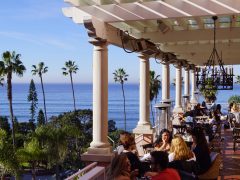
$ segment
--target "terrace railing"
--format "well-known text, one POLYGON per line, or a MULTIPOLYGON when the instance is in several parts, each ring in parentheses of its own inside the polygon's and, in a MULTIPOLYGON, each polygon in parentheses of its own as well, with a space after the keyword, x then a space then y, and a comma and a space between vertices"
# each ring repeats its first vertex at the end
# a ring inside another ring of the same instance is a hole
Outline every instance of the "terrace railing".
POLYGON ((97 166, 97 162, 93 162, 95 163, 92 163, 84 168, 80 170, 74 174, 64 180, 87 180, 85 179, 92 180, 105 180, 106 178, 105 167, 97 166))

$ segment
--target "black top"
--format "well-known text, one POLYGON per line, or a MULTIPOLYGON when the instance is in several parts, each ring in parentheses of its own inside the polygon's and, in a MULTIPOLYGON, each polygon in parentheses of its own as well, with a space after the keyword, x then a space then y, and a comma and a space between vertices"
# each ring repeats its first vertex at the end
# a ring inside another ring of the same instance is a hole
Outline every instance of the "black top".
POLYGON ((126 154, 128 159, 129 159, 131 166, 131 171, 133 171, 137 169, 139 170, 139 177, 143 176, 145 172, 149 171, 150 169, 149 165, 146 163, 140 162, 140 161, 137 155, 131 152, 127 152, 124 154, 126 154))
POLYGON ((199 168, 199 174, 201 174, 205 172, 210 168, 211 164, 211 158, 209 152, 207 151, 202 150, 197 144, 193 151, 196 157, 196 160, 198 164, 199 168))
POLYGON ((192 174, 192 173, 196 175, 198 174, 198 169, 199 169, 197 164, 196 161, 192 160, 189 161, 185 160, 175 160, 171 162, 168 165, 168 167, 173 168, 179 171, 181 171, 192 174))

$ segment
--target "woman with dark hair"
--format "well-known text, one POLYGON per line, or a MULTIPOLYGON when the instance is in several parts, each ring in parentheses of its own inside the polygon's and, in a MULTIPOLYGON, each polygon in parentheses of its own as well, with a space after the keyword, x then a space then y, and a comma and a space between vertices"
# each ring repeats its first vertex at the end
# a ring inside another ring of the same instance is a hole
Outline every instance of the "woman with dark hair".
POLYGON ((125 154, 121 154, 116 156, 115 157, 112 161, 109 169, 107 173, 107 179, 110 180, 130 180, 131 166, 129 161, 126 155, 125 154))
POLYGON ((193 144, 192 147, 194 153, 196 157, 196 160, 199 166, 199 170, 198 174, 201 174, 207 171, 211 165, 211 162, 210 151, 208 147, 207 141, 205 137, 205 135, 202 128, 198 127, 195 127, 192 131, 193 144))
POLYGON ((168 152, 170 149, 171 145, 171 141, 172 139, 170 131, 166 129, 163 129, 160 133, 159 137, 157 139, 154 144, 154 150, 157 151, 163 151, 168 152))

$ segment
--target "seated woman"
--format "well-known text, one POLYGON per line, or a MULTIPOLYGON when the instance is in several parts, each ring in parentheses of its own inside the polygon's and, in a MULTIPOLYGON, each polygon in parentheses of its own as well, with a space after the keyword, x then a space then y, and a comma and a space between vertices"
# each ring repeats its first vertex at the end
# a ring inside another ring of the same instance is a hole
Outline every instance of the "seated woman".
MULTIPOLYGON (((171 141, 172 139, 170 131, 166 129, 162 129, 159 136, 158 137, 154 144, 154 150, 157 151, 162 151, 169 152, 171 144, 171 141)), ((150 160, 151 158, 151 157, 150 153, 148 153, 144 155, 141 159, 141 161, 143 161, 150 160)))
POLYGON ((195 154, 187 147, 187 145, 181 136, 174 137, 171 144, 170 153, 168 157, 169 159, 169 167, 175 168, 175 169, 191 173, 197 174, 197 167, 195 154))
POLYGON ((119 146, 117 148, 118 154, 121 154, 123 152, 132 152, 136 154, 137 155, 136 145, 135 142, 134 137, 128 132, 124 131, 120 133, 119 146))
POLYGON ((116 156, 115 157, 112 161, 109 169, 107 173, 107 179, 110 180, 130 180, 131 166, 131 165, 126 155, 125 154, 121 154, 116 156))
POLYGON ((204 114, 201 108, 201 106, 199 102, 194 108, 194 112, 192 113, 194 113, 194 117, 199 116, 203 116, 204 114))
POLYGON ((157 151, 163 151, 168 152, 170 150, 171 142, 171 134, 169 130, 165 129, 163 129, 160 133, 159 137, 157 139, 154 144, 154 150, 157 151))
POLYGON ((198 127, 197 127, 193 129, 191 135, 192 133, 193 143, 192 148, 194 153, 196 157, 196 162, 198 163, 199 171, 198 169, 198 174, 201 174, 207 171, 211 165, 211 162, 210 151, 208 147, 207 141, 205 137, 205 135, 202 128, 198 127))
POLYGON ((137 176, 139 176, 139 177, 145 173, 149 168, 147 165, 147 164, 140 162, 139 157, 138 159, 137 153, 135 141, 134 137, 129 133, 125 133, 125 135, 120 136, 120 143, 122 144, 123 148, 122 154, 125 154, 128 158, 130 162, 131 166, 131 171, 133 171, 137 170, 138 172, 137 176))
POLYGON ((234 114, 235 118, 235 123, 240 123, 240 113, 238 105, 235 103, 234 103, 231 110, 231 113, 234 114))

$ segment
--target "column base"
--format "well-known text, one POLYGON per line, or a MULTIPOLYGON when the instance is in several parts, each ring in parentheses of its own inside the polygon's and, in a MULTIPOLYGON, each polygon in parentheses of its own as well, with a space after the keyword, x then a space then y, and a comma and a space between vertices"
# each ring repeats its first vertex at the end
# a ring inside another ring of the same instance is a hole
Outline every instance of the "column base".
POLYGON ((170 99, 165 99, 161 100, 161 103, 165 103, 170 104, 172 103, 172 100, 170 99))
POLYGON ((133 132, 135 135, 135 140, 138 153, 139 156, 143 156, 145 154, 142 146, 146 144, 150 144, 153 143, 153 137, 154 139, 153 133, 154 135, 154 131, 151 127, 151 129, 146 129, 142 128, 142 130, 138 125, 133 131, 133 132))
POLYGON ((112 152, 112 147, 104 148, 95 148, 89 147, 86 153, 83 153, 81 156, 81 160, 85 162, 90 162, 88 163, 94 162, 107 163, 109 164, 114 157, 115 155, 116 154, 112 152))
POLYGON ((152 134, 153 132, 152 126, 149 124, 143 124, 145 125, 140 124, 139 126, 139 123, 135 129, 133 129, 133 133, 136 134, 152 134))
POLYGON ((87 153, 92 154, 111 154, 112 152, 112 147, 111 146, 109 147, 103 148, 99 148, 89 147, 87 151, 87 153))
POLYGON ((173 112, 174 113, 183 113, 184 112, 182 107, 174 107, 173 112))
POLYGON ((191 96, 189 94, 185 94, 184 93, 183 98, 189 98, 191 96))

